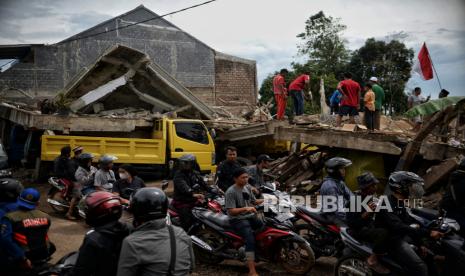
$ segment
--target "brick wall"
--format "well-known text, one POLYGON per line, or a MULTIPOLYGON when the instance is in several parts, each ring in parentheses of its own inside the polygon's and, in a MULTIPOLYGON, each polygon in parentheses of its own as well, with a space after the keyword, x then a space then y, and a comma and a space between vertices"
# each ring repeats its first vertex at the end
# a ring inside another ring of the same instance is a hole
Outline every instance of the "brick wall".
POLYGON ((246 102, 252 105, 256 105, 257 99, 256 62, 238 58, 220 53, 215 54, 215 97, 217 105, 225 105, 225 102, 231 105, 239 105, 239 102, 246 102))

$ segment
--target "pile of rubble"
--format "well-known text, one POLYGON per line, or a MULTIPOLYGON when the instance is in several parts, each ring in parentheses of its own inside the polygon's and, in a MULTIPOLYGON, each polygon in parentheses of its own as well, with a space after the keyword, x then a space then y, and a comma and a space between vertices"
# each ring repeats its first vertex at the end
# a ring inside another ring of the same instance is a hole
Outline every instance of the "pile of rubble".
POLYGON ((266 176, 279 182, 281 190, 285 190, 294 194, 300 194, 305 195, 310 194, 318 190, 320 186, 322 177, 322 170, 324 166, 324 160, 326 155, 324 152, 307 150, 308 146, 297 153, 293 153, 290 155, 276 160, 271 163, 271 168, 266 172, 266 176))

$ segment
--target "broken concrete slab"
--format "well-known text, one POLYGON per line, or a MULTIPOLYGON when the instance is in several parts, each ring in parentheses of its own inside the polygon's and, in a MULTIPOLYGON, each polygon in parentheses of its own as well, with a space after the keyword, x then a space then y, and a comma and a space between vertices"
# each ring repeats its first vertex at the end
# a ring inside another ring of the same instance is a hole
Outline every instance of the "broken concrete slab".
POLYGON ((439 165, 433 166, 427 170, 426 174, 423 176, 424 180, 424 184, 425 190, 429 190, 430 189, 436 184, 440 181, 445 179, 449 174, 451 172, 457 167, 459 163, 459 159, 457 158, 450 158, 452 159, 447 159, 441 162, 439 165))

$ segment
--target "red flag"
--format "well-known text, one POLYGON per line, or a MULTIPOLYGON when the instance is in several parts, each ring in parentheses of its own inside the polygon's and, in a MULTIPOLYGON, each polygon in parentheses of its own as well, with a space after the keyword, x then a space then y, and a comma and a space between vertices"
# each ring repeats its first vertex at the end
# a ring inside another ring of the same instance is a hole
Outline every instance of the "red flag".
POLYGON ((424 43, 418 55, 418 59, 415 63, 414 70, 415 71, 420 74, 421 77, 425 80, 429 80, 433 78, 433 71, 432 64, 427 47, 426 48, 426 43, 424 43))

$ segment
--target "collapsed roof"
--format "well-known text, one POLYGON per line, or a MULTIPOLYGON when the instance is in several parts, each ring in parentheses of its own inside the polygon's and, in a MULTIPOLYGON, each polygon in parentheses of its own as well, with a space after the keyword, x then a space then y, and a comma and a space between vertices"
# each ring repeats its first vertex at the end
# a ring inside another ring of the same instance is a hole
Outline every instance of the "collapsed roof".
POLYGON ((151 63, 147 55, 135 49, 120 45, 112 46, 84 72, 71 81, 64 90, 65 98, 73 100, 70 106, 72 111, 82 113, 92 113, 94 103, 103 104, 104 110, 132 107, 141 108, 162 113, 173 111, 177 111, 182 117, 212 119, 215 112, 201 101, 167 72, 155 63, 151 63))

